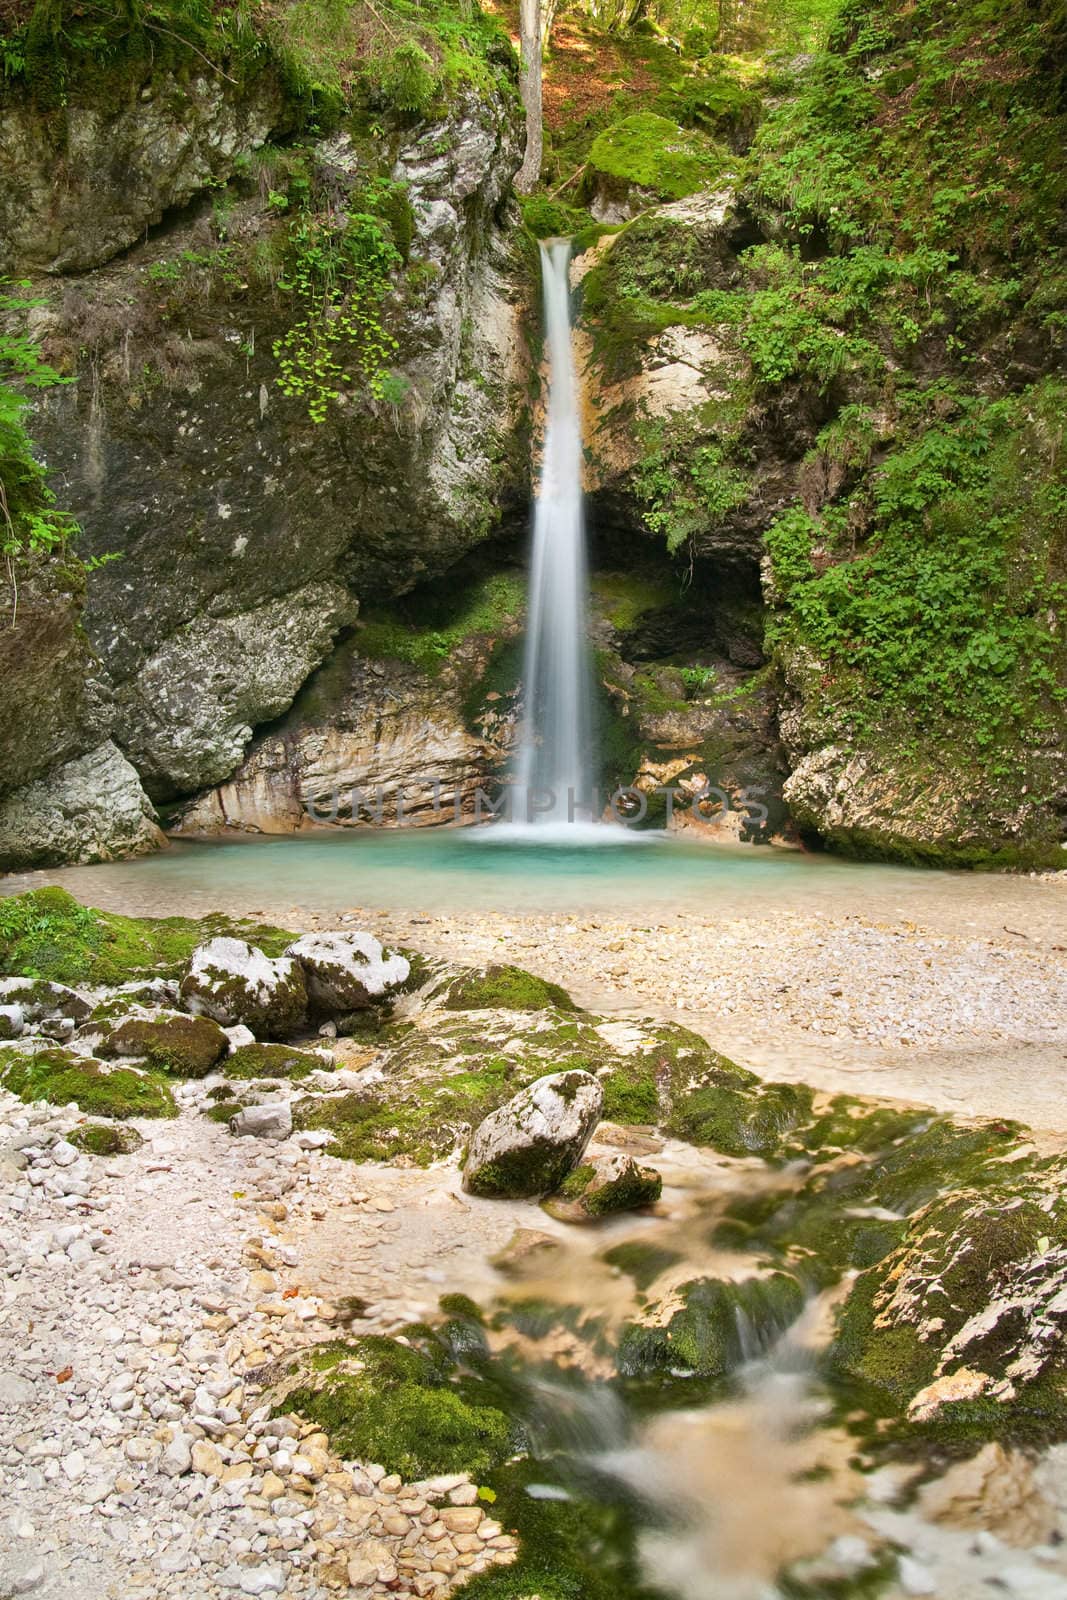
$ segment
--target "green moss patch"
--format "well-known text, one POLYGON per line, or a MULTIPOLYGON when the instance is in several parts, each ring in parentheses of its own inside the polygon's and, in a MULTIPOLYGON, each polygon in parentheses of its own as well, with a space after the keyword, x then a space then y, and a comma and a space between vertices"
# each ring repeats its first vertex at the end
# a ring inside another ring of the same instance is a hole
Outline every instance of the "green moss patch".
POLYGON ((282 954, 295 935, 284 930, 214 915, 198 921, 186 918, 140 919, 84 907, 63 889, 49 887, 0 900, 0 974, 48 978, 64 983, 118 984, 145 975, 178 976, 197 945, 223 933, 246 939, 273 956, 282 954))
POLYGON ((119 1119, 130 1117, 172 1117, 177 1115, 177 1108, 165 1080, 156 1074, 124 1068, 108 1069, 103 1063, 60 1049, 50 1049, 31 1055, 9 1049, 0 1052, 0 1080, 5 1088, 28 1104, 40 1099, 59 1106, 74 1102, 86 1114, 119 1119))
POLYGON ((445 1004, 450 1010, 476 1010, 491 1009, 538 1010, 552 1007, 565 1011, 577 1010, 575 1004, 562 987, 537 977, 516 966, 502 964, 488 966, 483 973, 471 972, 451 984, 445 1004))
POLYGON ((331 1071, 330 1064, 317 1055, 280 1044, 254 1044, 240 1047, 222 1061, 220 1069, 228 1077, 238 1079, 301 1079, 316 1071, 331 1071))
POLYGON ((288 1388, 279 1410, 293 1411, 324 1428, 341 1457, 377 1462, 410 1481, 439 1473, 468 1472, 480 1478, 511 1454, 518 1440, 512 1423, 498 1406, 488 1401, 476 1379, 455 1380, 453 1361, 447 1349, 433 1338, 421 1341, 421 1349, 376 1335, 313 1349, 302 1362, 304 1380, 288 1388))
POLYGON ((626 188, 632 184, 661 200, 677 200, 725 179, 732 165, 729 152, 699 132, 684 129, 668 119, 653 112, 637 112, 602 132, 594 141, 588 156, 589 171, 626 188))
POLYGON ((203 1078, 215 1068, 228 1049, 229 1042, 221 1027, 209 1019, 174 1014, 163 1018, 129 1018, 110 1031, 97 1047, 98 1053, 105 1058, 124 1057, 142 1057, 152 1069, 179 1077, 203 1078))
POLYGON ((133 1153, 143 1144, 143 1140, 135 1129, 102 1123, 89 1123, 75 1128, 68 1136, 68 1141, 83 1152, 102 1157, 133 1153))
POLYGON ((624 1377, 683 1371, 706 1377, 724 1376, 759 1349, 766 1348, 799 1316, 806 1298, 802 1284, 789 1273, 778 1272, 737 1282, 701 1278, 681 1287, 676 1296, 683 1302, 662 1325, 655 1324, 656 1307, 650 1309, 648 1323, 627 1325, 619 1339, 617 1366, 624 1377))

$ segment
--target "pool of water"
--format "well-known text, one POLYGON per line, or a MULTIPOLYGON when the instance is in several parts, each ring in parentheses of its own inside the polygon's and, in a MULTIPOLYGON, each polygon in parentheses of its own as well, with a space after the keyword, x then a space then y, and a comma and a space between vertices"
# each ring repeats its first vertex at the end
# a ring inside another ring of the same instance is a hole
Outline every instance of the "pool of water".
POLYGON ((116 895, 139 910, 232 908, 252 910, 289 905, 338 911, 350 908, 434 913, 480 912, 632 915, 636 917, 814 907, 821 903, 863 911, 874 897, 897 907, 952 886, 962 897, 980 899, 1007 881, 849 861, 777 848, 690 843, 660 834, 597 830, 602 837, 596 845, 583 837, 573 844, 555 835, 526 842, 512 832, 485 829, 318 832, 297 836, 176 842, 160 854, 133 861, 44 873, 14 874, 2 880, 0 893, 12 893, 44 881, 60 881, 89 903, 107 904, 116 895))

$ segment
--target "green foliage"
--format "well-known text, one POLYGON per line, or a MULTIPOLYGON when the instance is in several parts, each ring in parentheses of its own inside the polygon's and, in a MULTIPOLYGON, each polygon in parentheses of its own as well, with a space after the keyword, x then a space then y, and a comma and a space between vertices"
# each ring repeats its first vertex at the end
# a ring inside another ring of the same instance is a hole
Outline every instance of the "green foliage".
POLYGON ((59 1048, 28 1054, 12 1049, 0 1050, 0 1081, 6 1089, 26 1103, 43 1100, 56 1105, 77 1104, 86 1114, 119 1119, 134 1116, 171 1118, 177 1115, 177 1108, 166 1082, 156 1074, 139 1072, 126 1068, 106 1069, 101 1063, 59 1048))
POLYGON ((916 409, 908 435, 847 506, 829 508, 818 518, 795 505, 779 518, 766 536, 780 605, 769 625, 768 639, 777 647, 810 649, 826 668, 824 697, 848 713, 855 729, 871 728, 887 711, 918 717, 929 733, 931 715, 947 726, 962 725, 979 757, 996 753, 990 772, 1005 776, 1006 751, 1049 739, 1066 696, 1063 648, 1056 619, 1067 593, 1054 568, 1067 493, 1062 456, 1064 385, 1050 379, 1013 400, 985 401, 940 392, 930 398, 951 407, 952 420, 933 420, 930 405, 916 409), (864 526, 865 545, 855 547, 855 527, 864 526))
POLYGON ((737 447, 730 438, 708 438, 703 434, 699 417, 683 416, 645 424, 641 430, 646 451, 634 472, 634 489, 643 508, 644 520, 652 531, 662 536, 670 553, 678 552, 687 541, 703 529, 714 526, 745 502, 751 489, 748 475, 732 456, 737 447))
POLYGON ((65 891, 55 886, 0 899, 0 974, 52 979, 64 983, 120 983, 140 975, 177 975, 197 944, 223 933, 249 939, 271 955, 281 954, 294 935, 283 930, 215 916, 196 921, 186 918, 138 919, 84 907, 65 891))
POLYGON ((28 283, 10 284, 0 279, 0 555, 6 558, 11 571, 14 558, 62 545, 77 531, 72 517, 54 509, 54 499, 46 484, 44 470, 34 458, 31 441, 25 426, 25 414, 33 393, 70 381, 45 361, 26 327, 26 314, 46 302, 20 293, 28 287, 28 283))
POLYGON ((389 362, 397 350, 396 338, 383 326, 383 307, 393 271, 402 261, 395 230, 387 215, 393 185, 375 184, 361 198, 366 209, 350 211, 339 223, 335 216, 302 211, 290 224, 285 277, 279 281, 279 288, 293 298, 295 314, 287 332, 273 344, 279 367, 278 385, 286 395, 303 400, 313 423, 324 422, 330 402, 340 399, 345 389, 363 382, 373 398, 381 400, 389 362))

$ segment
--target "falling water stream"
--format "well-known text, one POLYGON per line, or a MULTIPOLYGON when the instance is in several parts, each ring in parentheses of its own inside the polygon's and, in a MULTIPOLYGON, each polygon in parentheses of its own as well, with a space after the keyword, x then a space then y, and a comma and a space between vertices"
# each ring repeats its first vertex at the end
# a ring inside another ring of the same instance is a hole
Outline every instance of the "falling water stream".
POLYGON ((524 674, 525 713, 515 773, 514 821, 553 827, 591 821, 591 766, 592 712, 591 673, 587 634, 587 567, 581 481, 582 455, 578 384, 572 344, 569 271, 570 242, 552 239, 541 244, 548 383, 543 462, 535 507, 524 674))

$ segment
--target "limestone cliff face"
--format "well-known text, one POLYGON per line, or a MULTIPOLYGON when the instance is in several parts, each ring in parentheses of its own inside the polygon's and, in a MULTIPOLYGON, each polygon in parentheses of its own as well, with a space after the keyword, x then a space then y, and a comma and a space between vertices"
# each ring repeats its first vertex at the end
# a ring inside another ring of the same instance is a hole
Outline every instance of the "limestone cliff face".
MULTIPOLYGON (((248 176, 251 153, 292 121, 276 83, 264 76, 242 89, 198 79, 179 87, 166 75, 133 89, 120 105, 64 111, 51 143, 32 145, 39 115, 8 109, 0 123, 0 254, 20 271, 45 270, 32 325, 47 355, 76 381, 42 399, 33 424, 58 497, 83 526, 82 554, 110 558, 90 573, 80 630, 80 595, 57 608, 35 650, 43 669, 7 681, 13 730, 4 787, 11 790, 110 741, 156 803, 173 801, 226 781, 240 765, 257 728, 280 717, 369 596, 392 596, 444 571, 495 528, 501 509, 529 492, 521 422, 527 400, 524 261, 517 249, 509 183, 520 158, 521 124, 507 92, 463 93, 428 123, 391 122, 302 144, 301 157, 341 220, 376 184, 401 198, 404 259, 393 272, 381 310, 390 380, 380 399, 355 382, 313 423, 306 402, 279 389, 276 347, 298 313, 280 288, 290 227, 267 180, 248 176), (76 705, 88 662, 96 683, 91 718, 76 705), (76 175, 67 186, 54 180, 76 151, 76 175), (145 241, 145 227, 163 218, 164 229, 145 241)), ((101 793, 91 851, 107 853, 106 796, 101 793)), ((79 775, 80 794, 106 775, 100 763, 79 775)), ((116 816, 116 849, 129 846, 130 822, 116 816)), ((72 853, 65 833, 53 858, 72 853)))

